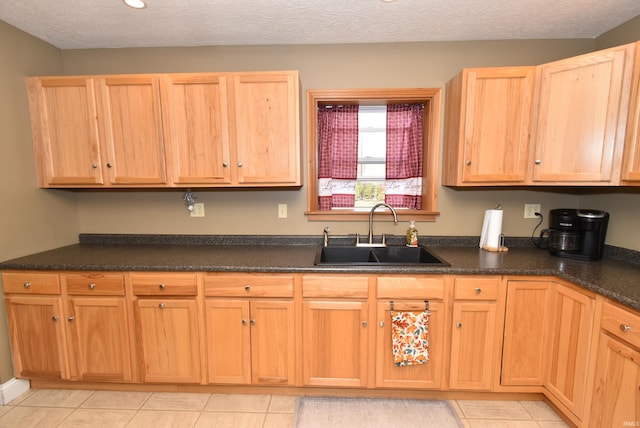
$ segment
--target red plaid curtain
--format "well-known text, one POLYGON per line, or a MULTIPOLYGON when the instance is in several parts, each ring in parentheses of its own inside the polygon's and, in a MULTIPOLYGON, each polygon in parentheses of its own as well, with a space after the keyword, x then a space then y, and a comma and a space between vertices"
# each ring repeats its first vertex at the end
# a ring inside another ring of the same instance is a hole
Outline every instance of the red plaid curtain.
POLYGON ((424 104, 389 104, 387 108, 386 174, 385 203, 397 208, 421 209, 423 158, 422 145, 424 104))
POLYGON ((357 177, 358 122, 358 105, 345 105, 326 107, 321 105, 318 109, 318 180, 319 210, 329 210, 333 207, 353 207, 355 203, 355 185, 357 177))

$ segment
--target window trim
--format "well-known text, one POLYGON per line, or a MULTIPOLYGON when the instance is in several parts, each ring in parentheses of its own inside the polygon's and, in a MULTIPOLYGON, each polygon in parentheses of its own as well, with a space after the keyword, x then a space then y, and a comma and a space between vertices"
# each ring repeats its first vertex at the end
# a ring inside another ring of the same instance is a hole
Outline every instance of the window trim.
POLYGON ((309 221, 359 221, 368 220, 368 212, 345 209, 334 211, 318 210, 318 156, 317 105, 334 103, 363 105, 370 104, 420 102, 425 104, 424 112, 425 116, 423 139, 423 181, 422 210, 399 209, 397 213, 400 220, 435 221, 439 213, 436 208, 439 171, 440 130, 441 118, 441 102, 442 92, 441 88, 387 88, 379 89, 307 90, 307 155, 308 159, 307 178, 308 187, 307 198, 307 211, 305 211, 309 221))

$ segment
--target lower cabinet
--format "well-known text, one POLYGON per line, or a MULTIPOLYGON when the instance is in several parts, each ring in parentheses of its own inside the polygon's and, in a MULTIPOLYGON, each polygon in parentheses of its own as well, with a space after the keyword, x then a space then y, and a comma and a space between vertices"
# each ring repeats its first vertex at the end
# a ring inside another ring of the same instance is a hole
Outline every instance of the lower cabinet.
POLYGON ((596 364, 595 379, 590 409, 590 416, 588 426, 594 428, 606 427, 637 426, 640 422, 640 314, 629 311, 606 301, 603 306, 603 311, 596 364))
POLYGON ((464 390, 492 390, 494 375, 499 367, 502 332, 503 328, 502 317, 504 310, 504 293, 502 289, 500 277, 465 277, 461 276, 454 279, 453 323, 451 331, 451 359, 449 389, 464 390))
POLYGON ((368 277, 354 276, 305 276, 302 280, 302 310, 303 336, 302 341, 303 357, 303 385, 314 386, 368 387, 369 334, 368 277))
POLYGON ((501 378, 501 385, 511 387, 541 387, 544 383, 551 336, 551 305, 553 301, 553 281, 532 278, 531 279, 511 280, 507 281, 507 292, 501 378))
POLYGON ((209 383, 253 384, 276 385, 294 385, 294 331, 293 327, 294 311, 293 301, 263 300, 241 300, 207 299, 206 306, 208 365, 209 383))
POLYGON ((165 273, 150 274, 140 273, 131 275, 132 291, 137 298, 134 302, 135 319, 138 347, 139 368, 142 382, 157 383, 200 383, 202 379, 198 305, 196 297, 197 293, 197 274, 165 273))
POLYGON ((66 379, 70 377, 63 320, 62 303, 60 297, 31 297, 16 296, 7 298, 6 303, 13 357, 14 373, 17 378, 30 379, 66 379))
POLYGON ((551 394, 579 418, 583 418, 585 396, 587 391, 588 369, 591 362, 591 355, 595 300, 591 297, 568 286, 556 283, 552 324, 553 330, 550 360, 548 375, 545 385, 551 394))
POLYGON ((445 295, 445 276, 432 276, 400 277, 384 276, 377 278, 376 362, 375 387, 386 388, 443 389, 445 364, 448 354, 445 337, 446 333, 447 306, 444 301, 445 295), (392 336, 391 311, 421 312, 427 310, 427 305, 430 312, 427 325, 428 349, 429 358, 427 362, 423 364, 403 366, 396 365, 392 349, 393 341, 392 336))

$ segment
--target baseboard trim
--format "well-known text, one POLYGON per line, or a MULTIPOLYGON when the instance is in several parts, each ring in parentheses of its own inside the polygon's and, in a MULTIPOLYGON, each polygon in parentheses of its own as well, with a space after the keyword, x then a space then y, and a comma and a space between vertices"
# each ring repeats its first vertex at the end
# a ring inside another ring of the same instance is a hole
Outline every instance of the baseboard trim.
POLYGON ((27 380, 22 380, 13 378, 0 386, 0 404, 5 405, 9 403, 30 389, 30 382, 27 380))

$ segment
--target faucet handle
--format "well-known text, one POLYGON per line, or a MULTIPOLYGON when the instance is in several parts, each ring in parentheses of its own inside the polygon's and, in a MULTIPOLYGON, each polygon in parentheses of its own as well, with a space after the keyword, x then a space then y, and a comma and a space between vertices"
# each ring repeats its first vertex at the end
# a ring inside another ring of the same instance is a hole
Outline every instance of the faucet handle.
POLYGON ((386 245, 386 234, 384 233, 382 233, 382 245, 386 245))

